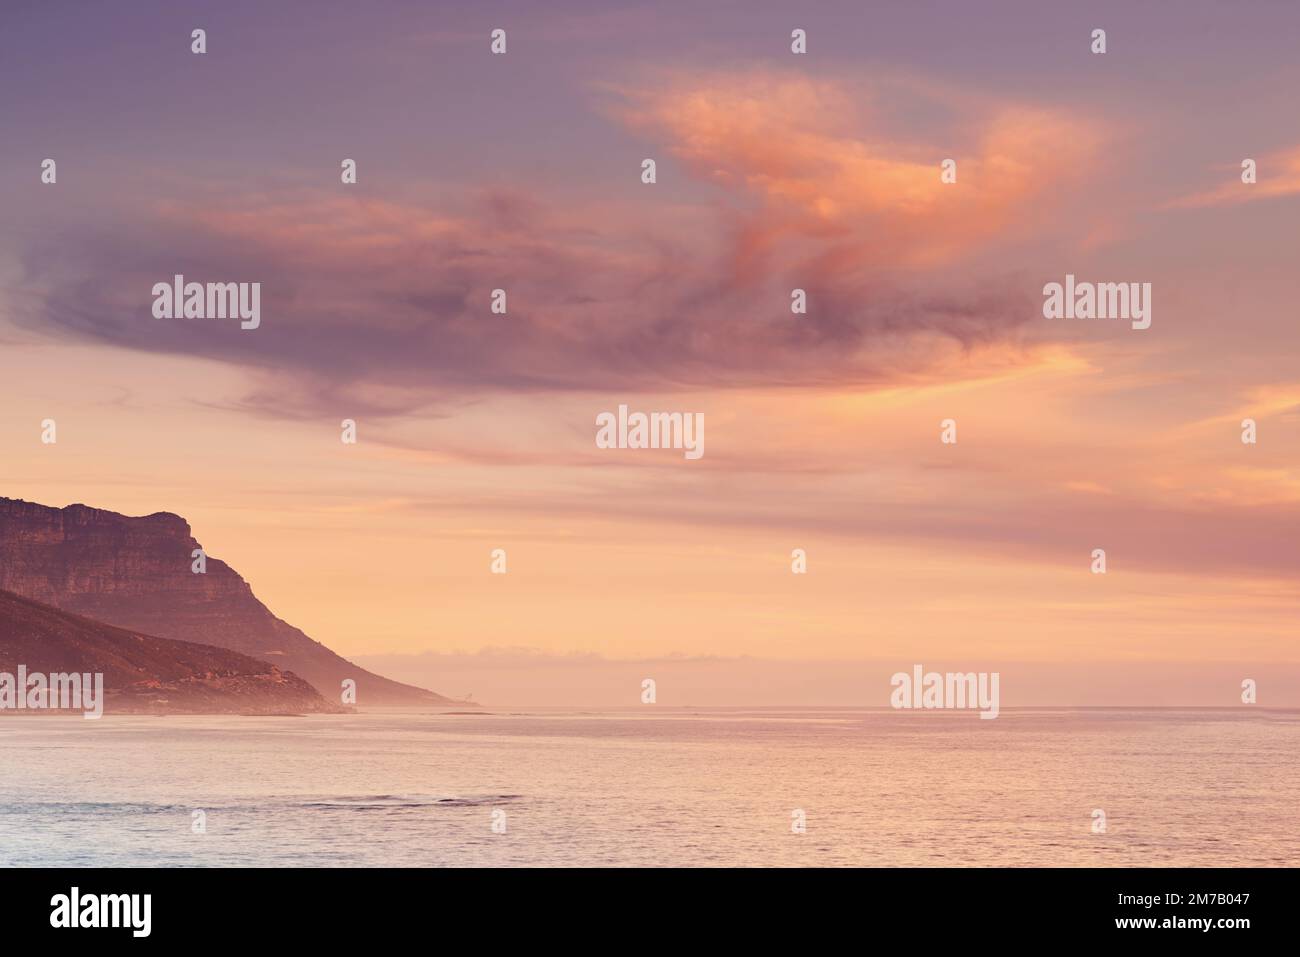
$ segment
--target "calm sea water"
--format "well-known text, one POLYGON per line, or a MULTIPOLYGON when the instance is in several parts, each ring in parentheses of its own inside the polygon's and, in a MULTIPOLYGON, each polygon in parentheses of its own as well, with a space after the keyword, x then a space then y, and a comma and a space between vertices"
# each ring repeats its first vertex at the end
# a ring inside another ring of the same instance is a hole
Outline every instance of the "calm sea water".
POLYGON ((106 717, 98 722, 51 716, 0 719, 0 865, 747 865, 1300 865, 1300 713, 1272 711, 1006 711, 994 722, 963 714, 839 710, 504 714, 491 716, 379 715, 254 718, 106 717), (1107 833, 1091 833, 1093 809, 1107 814, 1107 833), (795 808, 806 812, 807 833, 790 832, 795 808), (194 809, 206 812, 206 834, 191 831, 194 809), (505 811, 506 834, 491 831, 495 809, 505 811))

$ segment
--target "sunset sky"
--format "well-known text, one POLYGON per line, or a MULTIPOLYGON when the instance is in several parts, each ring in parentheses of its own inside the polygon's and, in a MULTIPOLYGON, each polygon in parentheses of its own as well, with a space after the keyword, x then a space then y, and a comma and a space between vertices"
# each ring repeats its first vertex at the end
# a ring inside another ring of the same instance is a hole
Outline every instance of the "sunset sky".
POLYGON ((968 4, 858 3, 662 3, 638 12, 605 2, 380 4, 250 4, 8 5, 0 26, 0 496, 185 516, 208 553, 232 564, 274 612, 346 656, 395 656, 505 649, 635 660, 680 656, 1037 663, 1094 669, 1117 662, 1300 663, 1300 337, 1297 333, 1300 124, 1295 121, 1300 11, 1288 5, 1000 4, 996 19, 968 4), (151 286, 178 273, 190 280, 262 282, 262 328, 243 332, 236 321, 153 319, 151 286), (596 448, 594 417, 617 408, 705 413, 705 455, 596 448), (1043 285, 1079 280, 1152 283, 1152 325, 1043 319, 1043 285), (489 574, 493 548, 507 550, 509 574, 489 574), (794 287, 808 290, 808 315, 790 314, 794 287), (489 54, 494 27, 507 29, 508 54, 489 54), (793 28, 808 30, 808 54, 790 54, 793 28), (496 287, 508 290, 508 316, 488 310, 496 287), (793 548, 808 551, 808 575, 790 573, 793 548), (342 159, 358 161, 358 184, 340 183, 342 159), (57 420, 58 444, 40 444, 43 418, 57 420), (339 441, 344 418, 358 421, 358 445, 339 441), (207 29, 207 54, 189 52, 193 28, 207 29), (1242 159, 1258 161, 1258 184, 1240 182, 1242 159), (1092 549, 1106 549, 1108 574, 1090 573, 1092 549), (44 158, 57 160, 57 185, 39 182, 44 158), (1258 421, 1258 444, 1241 443, 1244 417, 1258 421), (945 418, 957 420, 957 445, 938 441, 945 418), (658 183, 640 182, 642 159, 656 159, 658 183), (957 160, 957 183, 939 182, 943 159, 957 160), (1104 56, 1088 49, 1096 27, 1108 31, 1104 56))

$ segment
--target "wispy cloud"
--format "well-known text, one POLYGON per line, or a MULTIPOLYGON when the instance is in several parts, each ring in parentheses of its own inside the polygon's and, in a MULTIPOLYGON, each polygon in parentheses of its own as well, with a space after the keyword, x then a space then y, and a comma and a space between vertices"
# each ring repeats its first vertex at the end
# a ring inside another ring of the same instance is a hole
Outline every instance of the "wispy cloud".
POLYGON ((882 131, 847 131, 840 114, 852 92, 842 84, 748 76, 624 94, 617 119, 656 136, 699 180, 722 187, 722 198, 685 205, 671 231, 643 222, 627 199, 574 205, 535 188, 485 186, 457 204, 354 198, 337 190, 237 194, 218 204, 192 198, 154 202, 111 230, 76 227, 25 249, 19 320, 46 332, 144 352, 189 354, 241 366, 258 380, 243 404, 278 416, 310 415, 345 398, 351 408, 378 415, 426 409, 457 395, 826 385, 885 386, 941 374, 948 380, 989 372, 977 359, 959 366, 951 359, 999 343, 1003 365, 1020 347, 1019 332, 1037 313, 1022 284, 994 277, 965 281, 940 270, 955 258, 1028 223, 1061 179, 1079 175, 1096 134, 1075 126, 1064 151, 1066 117, 1020 107, 1001 108, 980 119, 977 150, 961 159, 960 188, 944 189, 933 144, 897 144, 882 131), (264 323, 251 335, 228 326, 151 318, 149 288, 178 272, 195 281, 261 281, 264 323), (508 291, 509 316, 491 315, 488 298, 497 287, 508 291), (807 289, 809 315, 790 315, 790 289, 807 289))
MULTIPOLYGON (((996 237, 1002 243, 1042 225, 1049 207, 1058 204, 1062 186, 1087 178, 1105 137, 1098 121, 1026 104, 985 104, 982 113, 945 134, 904 138, 871 115, 874 89, 868 84, 812 79, 797 75, 751 72, 738 75, 675 76, 650 89, 620 90, 622 101, 612 112, 635 129, 662 140, 693 174, 755 204, 735 209, 739 226, 733 259, 740 278, 751 279, 792 252, 780 243, 803 241, 806 259, 820 280, 864 279, 890 266, 936 267, 996 237), (958 157, 958 186, 946 186, 940 182, 940 161, 958 157)), ((923 96, 938 99, 938 92, 925 88, 923 96)))
POLYGON ((1166 204, 1168 208, 1198 208, 1242 204, 1300 194, 1300 145, 1269 154, 1257 160, 1256 182, 1247 184, 1241 181, 1242 169, 1238 166, 1224 167, 1219 171, 1223 184, 1175 199, 1166 204))

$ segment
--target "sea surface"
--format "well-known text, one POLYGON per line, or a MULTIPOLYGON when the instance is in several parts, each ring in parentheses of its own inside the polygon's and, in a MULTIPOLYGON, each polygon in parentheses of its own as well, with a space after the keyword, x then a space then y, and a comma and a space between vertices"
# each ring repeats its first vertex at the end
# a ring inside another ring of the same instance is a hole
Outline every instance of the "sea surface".
POLYGON ((994 721, 963 713, 856 710, 662 710, 622 713, 380 714, 292 717, 0 717, 0 865, 501 866, 749 866, 1300 865, 1300 711, 1230 710, 1006 710, 994 721), (1094 809, 1105 811, 1106 833, 1093 833, 1094 809), (807 831, 792 832, 793 812, 802 810, 807 831), (193 830, 196 810, 204 811, 204 833, 193 830))

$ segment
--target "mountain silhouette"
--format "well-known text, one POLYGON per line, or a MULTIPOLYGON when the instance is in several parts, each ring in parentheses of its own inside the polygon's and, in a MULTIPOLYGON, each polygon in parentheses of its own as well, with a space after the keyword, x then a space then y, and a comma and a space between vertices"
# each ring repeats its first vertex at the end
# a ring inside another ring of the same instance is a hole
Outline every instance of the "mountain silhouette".
POLYGON ((0 590, 0 672, 17 676, 21 665, 31 674, 102 673, 107 713, 134 712, 265 713, 306 712, 341 712, 347 709, 327 701, 304 680, 267 663, 221 648, 142 635, 77 616, 0 590))
POLYGON ((340 701, 342 682, 355 680, 358 707, 445 704, 452 702, 440 695, 365 671, 275 616, 254 594, 246 581, 223 561, 207 556, 205 574, 192 572, 193 552, 200 547, 183 517, 164 512, 136 518, 78 504, 58 508, 0 497, 0 589, 105 624, 160 638, 217 646, 267 662, 308 682, 328 701, 340 701))

